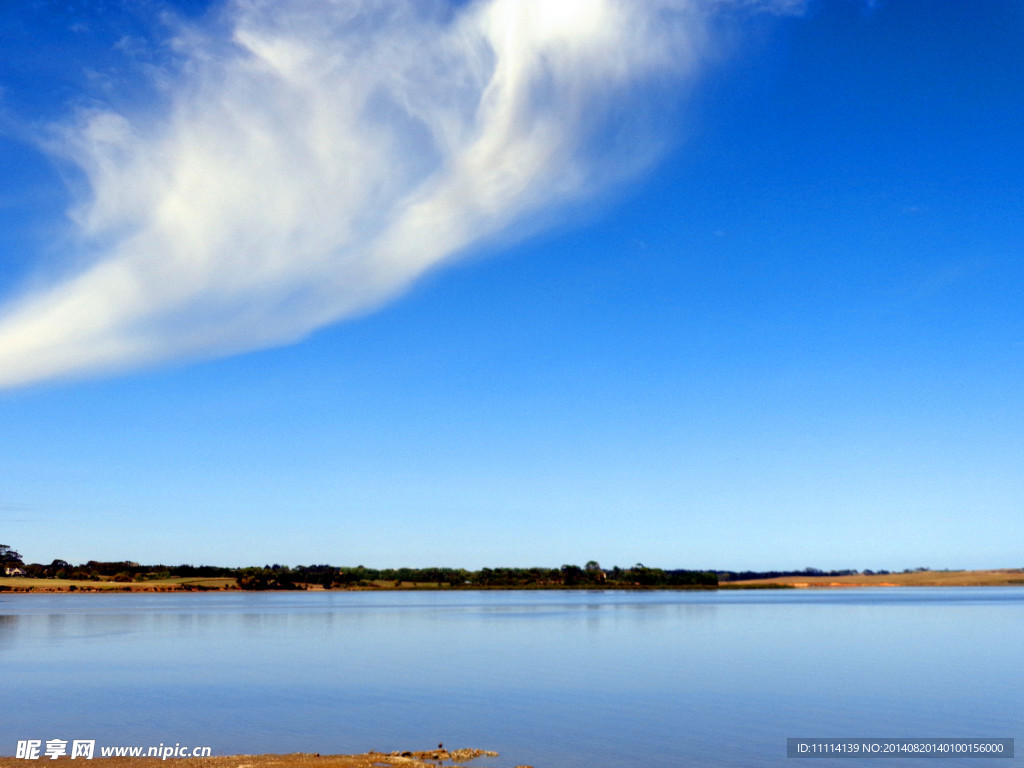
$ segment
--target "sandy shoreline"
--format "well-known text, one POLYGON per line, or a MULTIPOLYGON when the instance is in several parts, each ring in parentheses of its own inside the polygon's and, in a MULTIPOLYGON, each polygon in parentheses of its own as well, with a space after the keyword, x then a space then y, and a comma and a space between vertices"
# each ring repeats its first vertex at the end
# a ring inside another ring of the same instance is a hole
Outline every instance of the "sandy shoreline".
MULTIPOLYGON (((718 589, 898 587, 943 586, 1024 586, 1024 569, 1005 568, 1001 569, 952 571, 928 571, 881 574, 858 574, 847 576, 811 576, 803 575, 719 583, 718 589)), ((124 583, 108 581, 71 581, 0 576, 0 595, 35 593, 161 593, 239 591, 234 579, 225 578, 124 583)), ((431 587, 402 587, 339 589, 331 591, 437 591, 431 587)), ((674 588, 670 587, 636 588, 642 591, 674 588)), ((308 591, 323 591, 311 586, 308 591)), ((508 591, 514 588, 502 588, 497 591, 508 591)), ((570 587, 567 591, 577 591, 570 587)))
POLYGON ((840 588, 897 587, 1024 586, 1024 569, 1002 569, 950 571, 917 571, 906 573, 870 574, 858 574, 846 576, 810 576, 802 575, 743 581, 721 582, 718 587, 727 589, 748 588, 840 588))
MULTIPOLYGON (((164 760, 153 757, 139 758, 125 757, 95 758, 106 768, 154 768, 171 765, 175 768, 383 768, 388 765, 397 768, 438 768, 442 766, 462 765, 473 760, 472 766, 495 768, 507 768, 487 759, 497 757, 497 752, 475 749, 441 750, 422 751, 395 751, 387 753, 375 752, 353 755, 322 755, 310 753, 216 756, 204 758, 171 758, 164 760)), ((28 760, 11 757, 0 757, 0 768, 24 768, 29 765, 50 765, 56 763, 72 762, 68 756, 55 760, 28 760)), ((83 765, 82 758, 77 758, 73 764, 83 765)), ((517 766, 514 768, 532 768, 529 766, 517 766)))

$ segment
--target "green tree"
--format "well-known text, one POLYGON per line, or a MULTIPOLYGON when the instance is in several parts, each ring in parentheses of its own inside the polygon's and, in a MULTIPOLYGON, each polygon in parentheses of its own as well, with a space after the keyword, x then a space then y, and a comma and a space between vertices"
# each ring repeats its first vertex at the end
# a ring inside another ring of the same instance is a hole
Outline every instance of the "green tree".
POLYGON ((20 554, 9 546, 8 545, 0 544, 0 564, 4 567, 20 566, 22 563, 22 559, 20 554))
POLYGON ((566 564, 561 567, 561 571, 563 583, 566 586, 574 586, 582 581, 583 571, 579 566, 571 564, 566 564))

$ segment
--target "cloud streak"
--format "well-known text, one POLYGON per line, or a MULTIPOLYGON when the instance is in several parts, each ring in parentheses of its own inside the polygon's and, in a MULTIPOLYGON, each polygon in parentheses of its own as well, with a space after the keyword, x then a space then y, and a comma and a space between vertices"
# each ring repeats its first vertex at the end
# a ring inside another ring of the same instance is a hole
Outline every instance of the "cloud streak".
POLYGON ((130 114, 94 108, 55 128, 46 149, 80 170, 88 193, 72 207, 78 272, 27 290, 0 312, 0 387, 124 370, 169 360, 207 358, 293 342, 327 324, 375 308, 406 290, 417 278, 539 212, 582 197, 640 169, 657 146, 636 115, 659 82, 688 83, 709 50, 708 19, 722 2, 586 0, 490 0, 455 6, 417 2, 341 2, 337 0, 240 0, 222 9, 215 22, 176 29, 174 70, 160 73, 163 104, 130 114))

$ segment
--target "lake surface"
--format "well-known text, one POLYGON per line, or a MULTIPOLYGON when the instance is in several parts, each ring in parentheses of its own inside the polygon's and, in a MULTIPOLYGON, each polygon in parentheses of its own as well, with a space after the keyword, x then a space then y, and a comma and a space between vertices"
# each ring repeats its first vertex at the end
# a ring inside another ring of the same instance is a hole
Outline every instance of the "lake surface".
MULTIPOLYGON (((465 746, 499 750, 502 756, 479 764, 505 768, 524 763, 541 768, 623 768, 630 766, 787 766, 786 737, 1015 737, 1024 750, 1024 587, 688 592, 364 592, 0 595, 0 670, 6 701, 0 724, 0 755, 14 755, 17 739, 95 739, 99 745, 209 744, 215 754, 305 751, 327 753, 465 746)), ((838 765, 883 768, 894 761, 843 759, 838 765)), ((979 765, 978 760, 944 759, 941 766, 979 765)), ((1020 758, 980 762, 994 767, 1020 764, 1020 758)), ((811 768, 837 764, 831 759, 806 762, 811 768)))

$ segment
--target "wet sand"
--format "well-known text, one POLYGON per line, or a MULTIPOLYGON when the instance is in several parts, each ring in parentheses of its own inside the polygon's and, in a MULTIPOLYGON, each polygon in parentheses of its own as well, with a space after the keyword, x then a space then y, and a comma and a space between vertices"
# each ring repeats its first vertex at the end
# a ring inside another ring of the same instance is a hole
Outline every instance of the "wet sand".
MULTIPOLYGON (((510 768, 493 760, 499 755, 495 752, 476 749, 461 749, 416 751, 371 752, 357 755, 324 755, 304 753, 281 755, 266 754, 254 755, 217 756, 204 758, 171 758, 164 760, 155 757, 137 758, 128 757, 94 758, 105 768, 177 768, 383 768, 387 766, 398 768, 434 768, 463 765, 470 761, 475 761, 468 768, 510 768)), ((10 757, 0 757, 0 768, 25 768, 33 765, 37 766, 70 763, 71 759, 67 756, 56 759, 27 760, 10 757)), ((77 757, 73 764, 88 766, 89 762, 77 757)), ((517 766, 514 768, 532 768, 529 766, 517 766)))

